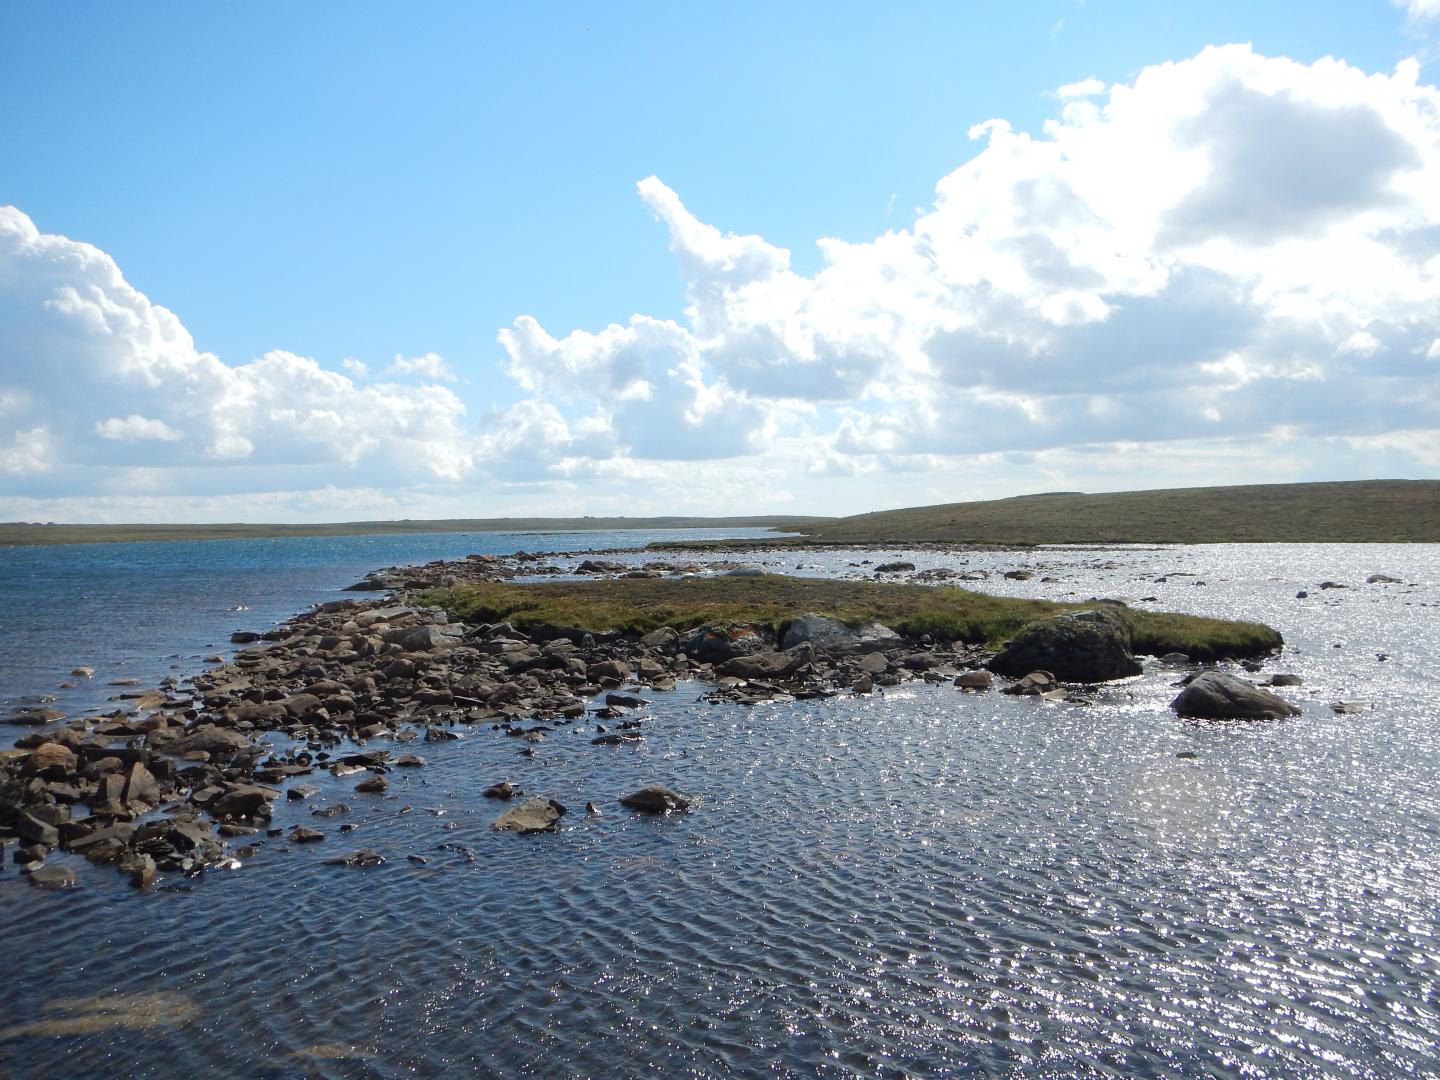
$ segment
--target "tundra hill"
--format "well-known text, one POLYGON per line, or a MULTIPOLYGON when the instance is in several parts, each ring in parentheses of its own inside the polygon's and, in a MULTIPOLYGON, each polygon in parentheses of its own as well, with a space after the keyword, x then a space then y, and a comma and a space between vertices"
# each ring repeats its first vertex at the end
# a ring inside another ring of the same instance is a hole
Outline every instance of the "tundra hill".
POLYGON ((872 544, 925 541, 985 544, 1302 542, 1440 542, 1440 480, 1375 480, 1151 490, 1100 494, 1059 493, 875 512, 797 528, 814 542, 872 544))

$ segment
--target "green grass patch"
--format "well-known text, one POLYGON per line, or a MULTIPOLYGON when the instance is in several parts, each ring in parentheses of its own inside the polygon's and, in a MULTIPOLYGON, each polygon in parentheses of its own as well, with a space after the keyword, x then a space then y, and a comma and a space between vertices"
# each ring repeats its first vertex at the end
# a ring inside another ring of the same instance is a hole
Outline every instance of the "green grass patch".
MULTIPOLYGON (((905 635, 996 646, 1034 619, 1088 606, 994 596, 954 587, 766 575, 761 577, 589 580, 526 584, 476 583, 427 593, 421 600, 446 609, 451 615, 472 622, 508 621, 521 628, 574 628, 592 632, 618 631, 643 634, 667 625, 681 631, 709 623, 748 623, 780 632, 789 620, 814 611, 854 625, 876 620, 905 635)), ((1157 654, 1179 651, 1200 659, 1262 655, 1282 645, 1279 633, 1263 625, 1125 609, 1137 652, 1157 654)))

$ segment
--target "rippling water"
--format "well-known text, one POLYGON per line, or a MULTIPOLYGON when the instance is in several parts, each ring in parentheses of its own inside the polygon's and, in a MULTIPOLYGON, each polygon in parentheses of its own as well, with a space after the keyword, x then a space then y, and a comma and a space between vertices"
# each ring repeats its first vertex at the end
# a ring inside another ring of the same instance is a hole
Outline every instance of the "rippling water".
MULTIPOLYGON (((658 696, 641 745, 609 748, 561 730, 527 759, 492 731, 418 749, 430 766, 393 772, 386 796, 355 795, 352 781, 304 778, 326 790, 307 803, 278 803, 276 825, 318 824, 328 839, 303 848, 270 839, 241 870, 212 872, 184 892, 137 894, 109 871, 81 866, 82 889, 58 895, 29 889, 10 866, 0 876, 11 975, 0 985, 0 1071, 19 1076, 388 1076, 415 1075, 936 1075, 1357 1076, 1434 1075, 1440 1040, 1440 796, 1435 781, 1440 755, 1440 547, 1265 546, 911 556, 917 563, 988 572, 983 589, 1066 599, 1113 595, 1150 606, 1261 619, 1279 627, 1291 645, 1269 669, 1301 673, 1300 718, 1270 723, 1199 726, 1168 713, 1172 674, 1155 671, 1113 687, 1100 704, 1079 707, 915 685, 870 698, 743 707, 702 703, 695 685, 658 696), (496 835, 481 787, 505 777, 572 808, 555 836, 496 835), (658 820, 631 816, 614 798, 652 779, 701 798, 693 814, 658 820), (320 861, 363 845, 391 859, 369 871, 320 866, 320 861), (311 807, 343 799, 352 813, 313 820, 311 807), (1032 581, 1005 581, 998 572, 1020 564, 1038 571, 1032 581), (1339 716, 1335 700, 1369 701, 1369 710, 1339 716), (1364 585, 1377 570, 1415 584, 1364 585)), ((866 553, 804 555, 805 572, 861 574, 866 553)))

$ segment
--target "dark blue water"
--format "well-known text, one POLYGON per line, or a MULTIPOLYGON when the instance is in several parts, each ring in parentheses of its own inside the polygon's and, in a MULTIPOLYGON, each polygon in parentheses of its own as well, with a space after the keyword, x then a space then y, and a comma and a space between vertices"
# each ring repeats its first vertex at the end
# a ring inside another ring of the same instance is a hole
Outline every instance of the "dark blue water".
MULTIPOLYGON (((482 729, 452 744, 409 744, 431 764, 393 773, 385 796, 357 796, 351 779, 304 778, 353 810, 343 818, 311 818, 311 803, 279 802, 276 825, 319 824, 327 839, 301 848, 270 840, 237 870, 208 873, 187 892, 137 894, 110 870, 77 864, 82 888, 56 895, 28 888, 11 866, 0 872, 0 924, 10 962, 0 989, 0 1074, 20 1076, 894 1076, 1436 1076, 1440 1024, 1440 547, 1286 546, 912 556, 918 562, 987 574, 986 587, 1031 595, 1147 597, 1167 607, 1259 618, 1281 628, 1291 645, 1269 670, 1300 672, 1306 685, 1285 691, 1303 715, 1273 724, 1195 725, 1168 712, 1174 674, 1153 667, 1086 708, 916 685, 878 697, 744 707, 704 703, 693 684, 657 698, 640 745, 592 747, 589 733, 556 733, 524 759, 510 739, 482 729), (505 777, 572 807, 554 836, 497 835, 480 788, 505 777), (617 795, 652 780, 700 797, 694 813, 657 821, 617 806, 617 795), (370 871, 322 866, 321 860, 366 845, 391 859, 370 871), (1017 563, 1039 571, 1029 582, 999 576, 1017 563), (1405 579, 1402 585, 1365 585, 1376 570, 1405 579), (1369 702, 1359 713, 1334 713, 1338 699, 1369 702)), ((808 573, 864 574, 858 551, 806 559, 808 573)))
POLYGON ((643 546, 655 538, 768 536, 764 529, 473 533, 124 543, 0 548, 0 715, 36 697, 54 697, 52 706, 71 714, 102 705, 115 690, 109 681, 135 677, 150 686, 164 676, 198 671, 205 656, 233 652, 228 639, 234 630, 264 630, 316 602, 330 599, 374 569, 489 553, 572 551, 643 546), (79 665, 96 669, 93 680, 72 680, 68 672, 79 665))

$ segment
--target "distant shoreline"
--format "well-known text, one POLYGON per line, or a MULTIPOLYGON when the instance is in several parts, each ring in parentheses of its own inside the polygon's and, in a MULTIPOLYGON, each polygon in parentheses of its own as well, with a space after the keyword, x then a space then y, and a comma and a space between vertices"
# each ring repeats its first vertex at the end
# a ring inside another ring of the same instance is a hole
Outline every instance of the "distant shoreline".
POLYGON ((830 520, 804 516, 758 516, 754 517, 548 518, 444 519, 426 520, 372 521, 308 524, 221 523, 213 524, 68 524, 0 523, 0 547, 164 541, 239 539, 309 538, 374 535, 412 535, 477 532, 525 533, 727 528, 794 529, 830 520))

